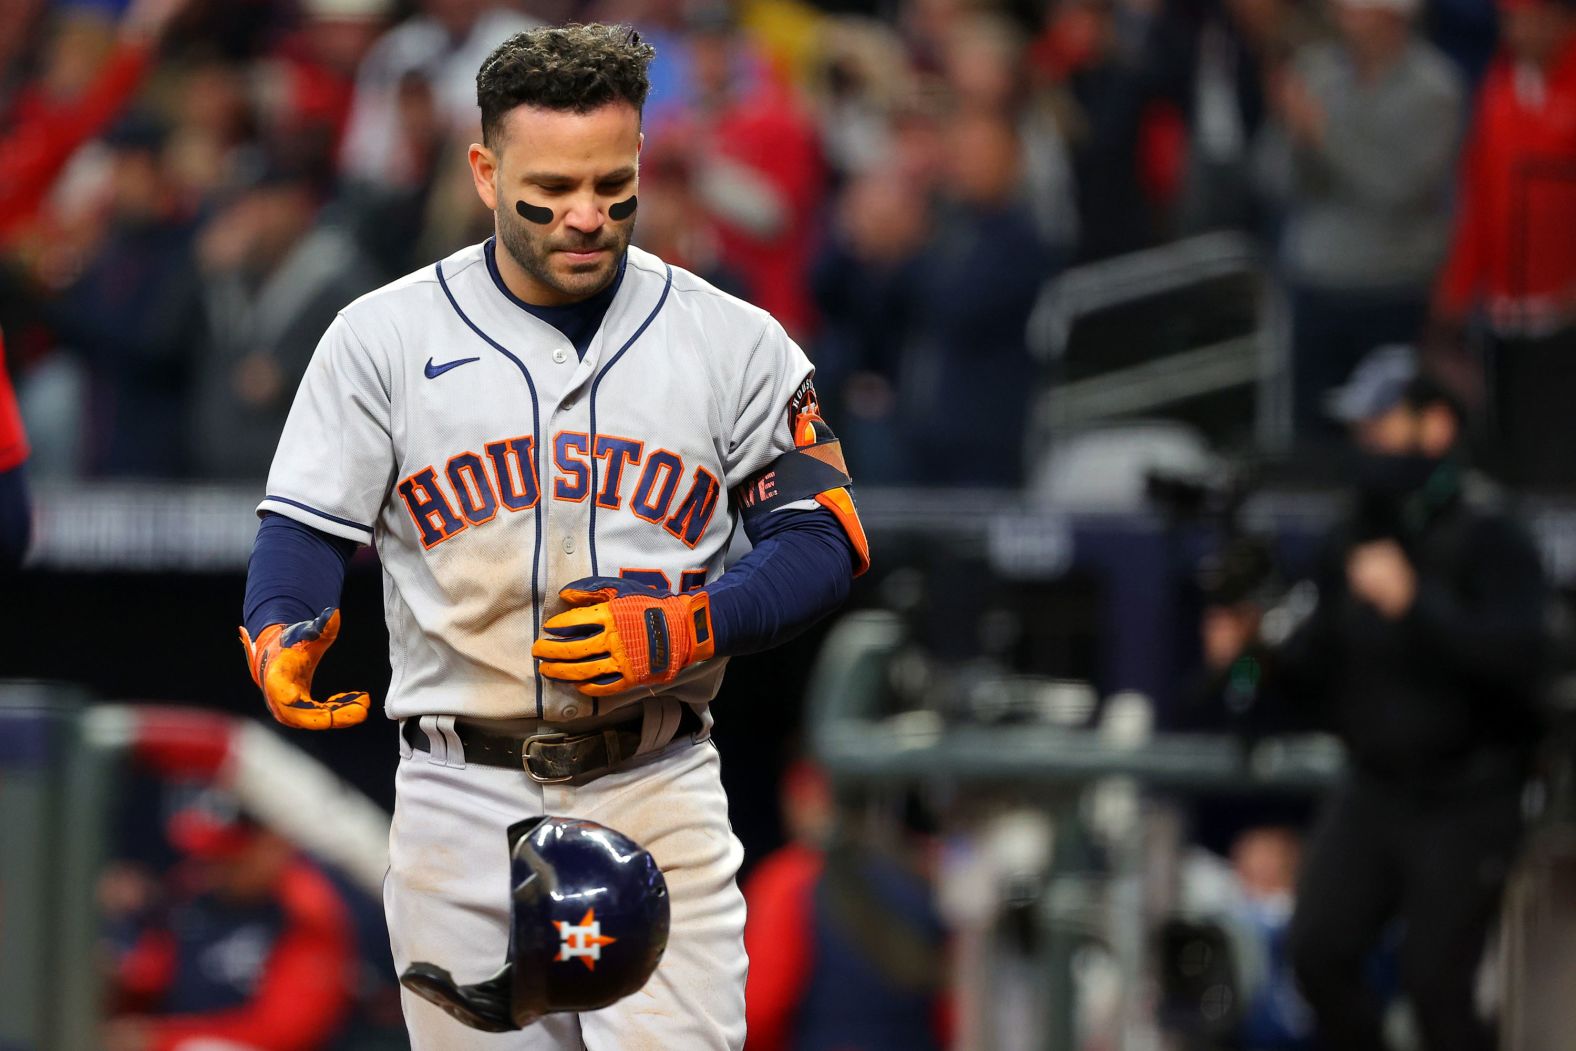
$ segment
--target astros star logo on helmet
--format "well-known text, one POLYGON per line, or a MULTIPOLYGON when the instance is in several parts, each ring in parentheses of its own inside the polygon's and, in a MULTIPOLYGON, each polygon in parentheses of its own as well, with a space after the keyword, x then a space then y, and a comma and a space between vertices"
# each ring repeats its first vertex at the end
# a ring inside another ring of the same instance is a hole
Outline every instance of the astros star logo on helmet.
POLYGON ((562 961, 579 957, 588 970, 594 970, 596 961, 600 959, 602 946, 613 943, 618 939, 601 934, 600 922, 596 920, 594 908, 588 908, 578 925, 571 924, 565 921, 554 921, 562 940, 559 952, 554 961, 562 961))

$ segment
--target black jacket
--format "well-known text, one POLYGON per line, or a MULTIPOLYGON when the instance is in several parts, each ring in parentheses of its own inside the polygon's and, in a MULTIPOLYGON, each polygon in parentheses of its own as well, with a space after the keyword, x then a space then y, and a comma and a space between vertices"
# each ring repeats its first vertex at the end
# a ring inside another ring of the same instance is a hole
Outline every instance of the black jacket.
POLYGON ((1539 731, 1537 704, 1545 670, 1550 590, 1534 543, 1518 523, 1492 502, 1455 492, 1409 524, 1382 509, 1358 507, 1328 538, 1315 580, 1320 596, 1313 614, 1270 657, 1283 691, 1318 708, 1327 726, 1345 739, 1357 770, 1389 781, 1462 786, 1521 778, 1539 731), (1417 600, 1403 617, 1392 621, 1348 591, 1345 560, 1356 543, 1389 538, 1399 542, 1418 575, 1417 600))

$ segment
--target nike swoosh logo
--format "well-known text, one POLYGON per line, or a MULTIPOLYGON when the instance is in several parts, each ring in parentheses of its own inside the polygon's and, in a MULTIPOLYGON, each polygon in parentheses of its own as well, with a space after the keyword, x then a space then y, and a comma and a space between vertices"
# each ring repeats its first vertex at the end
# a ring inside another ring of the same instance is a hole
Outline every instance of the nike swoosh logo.
POLYGON ((446 372, 462 365, 479 361, 479 357, 459 359, 436 366, 430 357, 424 368, 424 373, 427 379, 434 379, 446 372))

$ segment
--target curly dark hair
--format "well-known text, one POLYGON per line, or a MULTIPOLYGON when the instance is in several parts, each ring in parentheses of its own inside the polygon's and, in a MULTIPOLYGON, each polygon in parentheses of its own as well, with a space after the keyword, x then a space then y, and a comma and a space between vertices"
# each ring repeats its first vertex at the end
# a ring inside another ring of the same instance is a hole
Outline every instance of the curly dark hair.
POLYGON ((624 101, 641 111, 649 89, 648 66, 656 51, 632 27, 620 25, 572 24, 524 31, 509 37, 486 58, 477 75, 477 95, 481 113, 484 144, 492 148, 500 135, 502 118, 513 108, 523 105, 584 113, 613 102, 624 101))

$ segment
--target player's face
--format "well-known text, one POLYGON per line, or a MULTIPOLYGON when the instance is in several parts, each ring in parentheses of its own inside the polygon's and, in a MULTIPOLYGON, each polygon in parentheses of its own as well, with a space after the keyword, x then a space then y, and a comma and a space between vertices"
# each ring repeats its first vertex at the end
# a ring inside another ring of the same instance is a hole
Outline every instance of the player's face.
POLYGON ((616 103, 582 114, 520 106, 507 115, 495 149, 472 145, 471 162, 479 194, 495 215, 499 244, 523 273, 532 301, 544 306, 572 302, 592 296, 610 283, 632 236, 641 138, 639 112, 625 103, 616 103))
POLYGON ((1355 425, 1354 436, 1357 444, 1365 451, 1376 454, 1397 456, 1406 455, 1416 451, 1419 426, 1418 414, 1404 402, 1371 419, 1361 421, 1355 425))

